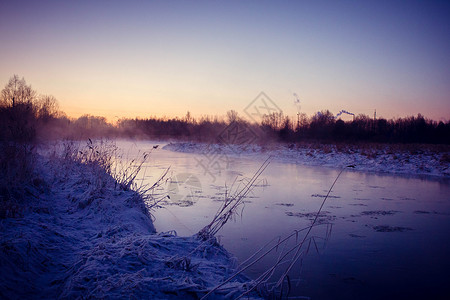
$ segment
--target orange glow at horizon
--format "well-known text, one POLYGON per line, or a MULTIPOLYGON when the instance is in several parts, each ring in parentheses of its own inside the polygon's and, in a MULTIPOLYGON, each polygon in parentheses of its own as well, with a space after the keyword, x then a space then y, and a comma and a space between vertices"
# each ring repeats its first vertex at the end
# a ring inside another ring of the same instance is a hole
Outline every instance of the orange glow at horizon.
POLYGON ((329 109, 334 115, 343 110, 371 116, 376 108, 378 116, 389 119, 420 114, 437 121, 450 119, 450 23, 450 4, 434 2, 414 3, 375 2, 339 3, 331 0, 325 4, 297 2, 279 3, 265 1, 245 4, 232 1, 225 3, 141 2, 101 4, 87 1, 46 3, 31 2, 26 5, 10 1, 2 4, 0 11, 0 33, 2 40, 0 51, 0 88, 14 73, 24 77, 39 93, 54 95, 59 101, 61 110, 73 117, 84 115, 104 116, 111 122, 121 118, 184 117, 188 111, 196 118, 203 116, 225 116, 227 111, 232 109, 245 118, 244 109, 262 90, 278 105, 285 115, 295 118, 298 111, 310 116, 319 111, 329 109), (300 98, 300 106, 295 104, 294 92, 300 98))

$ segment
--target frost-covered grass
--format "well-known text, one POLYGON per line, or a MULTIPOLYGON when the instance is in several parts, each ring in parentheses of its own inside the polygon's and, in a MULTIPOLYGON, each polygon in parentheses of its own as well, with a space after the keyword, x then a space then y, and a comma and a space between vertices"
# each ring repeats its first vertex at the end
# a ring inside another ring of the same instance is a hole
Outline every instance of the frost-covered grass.
MULTIPOLYGON (((132 190, 139 185, 122 183, 112 175, 114 163, 108 156, 107 148, 97 148, 91 141, 86 148, 80 149, 67 145, 61 155, 36 156, 34 170, 43 182, 35 197, 27 197, 27 207, 20 215, 6 216, 0 220, 0 299, 27 298, 139 298, 162 299, 196 299, 205 295, 237 270, 235 262, 227 251, 217 243, 213 235, 204 240, 197 237, 179 237, 174 233, 157 233, 150 218, 149 205, 142 196, 143 191, 132 190)), ((249 280, 241 274, 215 290, 210 298, 218 299, 227 297, 232 298, 245 292, 249 280)), ((133 168, 119 176, 131 180, 135 171, 133 168)))
POLYGON ((21 214, 28 198, 34 198, 43 183, 35 171, 36 155, 35 156, 34 146, 26 143, 10 142, 0 142, 0 219, 11 216, 18 216, 21 214))
MULTIPOLYGON (((278 298, 288 295, 291 288, 290 270, 308 253, 310 248, 317 248, 316 240, 327 238, 331 227, 326 229, 326 237, 315 236, 311 231, 315 226, 329 226, 316 221, 320 215, 322 207, 318 211, 311 226, 299 229, 286 237, 275 238, 239 265, 223 247, 217 243, 215 236, 219 230, 243 208, 243 200, 271 159, 266 160, 249 181, 241 186, 232 187, 216 216, 198 233, 191 237, 178 237, 175 232, 157 233, 151 219, 151 210, 157 206, 161 198, 154 198, 152 192, 168 173, 166 171, 154 185, 147 186, 136 180, 149 153, 142 153, 135 159, 121 161, 121 156, 113 143, 88 141, 86 145, 74 143, 62 143, 56 151, 41 151, 41 155, 34 153, 33 173, 41 182, 33 197, 26 197, 26 209, 22 209, 21 215, 9 215, 0 220, 1 237, 0 242, 0 298, 140 298, 163 299, 216 299, 255 298, 259 295, 278 298), (279 257, 270 268, 253 280, 248 279, 244 274, 247 269, 274 252, 279 257)), ((328 198, 332 186, 322 203, 328 198)))

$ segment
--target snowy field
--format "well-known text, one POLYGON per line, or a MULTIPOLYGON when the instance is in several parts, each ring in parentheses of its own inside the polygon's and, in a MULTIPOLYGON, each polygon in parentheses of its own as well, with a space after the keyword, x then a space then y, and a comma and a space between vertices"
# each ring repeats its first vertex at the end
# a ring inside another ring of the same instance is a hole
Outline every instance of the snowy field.
MULTIPOLYGON (((16 299, 31 298, 35 299, 66 298, 72 299, 101 298, 198 299, 235 272, 236 264, 228 252, 213 239, 203 241, 195 237, 178 237, 173 232, 157 233, 150 216, 137 192, 120 190, 112 178, 99 168, 65 159, 39 156, 36 169, 39 179, 29 191, 29 199, 20 215, 0 220, 1 233, 0 244, 0 299, 16 299)), ((234 297, 242 293, 248 279, 240 275, 213 293, 211 298, 217 299, 234 297)))
POLYGON ((425 147, 411 150, 399 147, 377 145, 376 148, 371 148, 354 146, 316 145, 312 147, 291 145, 276 144, 264 146, 254 145, 206 144, 205 143, 177 142, 166 145, 163 149, 180 152, 204 154, 210 157, 217 154, 223 154, 227 156, 251 157, 256 159, 263 160, 269 156, 275 161, 287 163, 294 163, 309 166, 318 166, 340 168, 350 165, 354 165, 356 171, 386 173, 402 175, 422 175, 444 177, 450 177, 450 152, 446 151, 442 152, 425 147))

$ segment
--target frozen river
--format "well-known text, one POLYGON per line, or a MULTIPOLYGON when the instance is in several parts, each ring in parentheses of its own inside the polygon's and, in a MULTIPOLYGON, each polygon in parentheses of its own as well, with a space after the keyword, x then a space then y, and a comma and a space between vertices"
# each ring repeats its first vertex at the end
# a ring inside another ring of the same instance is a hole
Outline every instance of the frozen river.
MULTIPOLYGON (((313 233, 316 238, 307 255, 291 271, 291 296, 303 296, 315 299, 394 299, 416 298, 431 299, 445 298, 450 295, 450 182, 444 179, 397 176, 358 172, 349 170, 343 172, 323 208, 319 221, 323 225, 316 228, 313 233)), ((289 163, 271 162, 247 199, 242 213, 224 226, 218 235, 221 243, 241 262, 274 238, 283 237, 310 224, 340 169, 310 167, 289 163)), ((227 164, 207 166, 208 156, 202 153, 196 154, 173 152, 161 149, 164 143, 119 141, 117 145, 131 158, 138 151, 148 151, 158 144, 159 148, 152 151, 145 172, 145 181, 153 183, 168 167, 171 179, 163 185, 161 193, 167 192, 170 197, 165 205, 153 212, 155 228, 160 232, 174 230, 180 235, 193 235, 209 223, 225 197, 225 192, 237 188, 240 182, 245 183, 262 164, 264 158, 226 157, 227 164)), ((256 278, 273 264, 278 252, 266 257, 246 272, 249 277, 256 278)))

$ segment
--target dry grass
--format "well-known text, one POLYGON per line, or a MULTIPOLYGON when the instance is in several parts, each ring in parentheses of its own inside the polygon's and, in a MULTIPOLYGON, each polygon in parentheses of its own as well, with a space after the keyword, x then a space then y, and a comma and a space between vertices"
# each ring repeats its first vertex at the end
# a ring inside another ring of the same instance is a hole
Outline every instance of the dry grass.
POLYGON ((97 189, 103 188, 110 175, 114 180, 115 188, 126 191, 131 190, 135 192, 136 196, 131 200, 137 202, 144 203, 147 211, 149 211, 159 206, 159 203, 165 199, 166 195, 155 196, 154 191, 161 187, 167 178, 169 169, 165 170, 156 182, 152 184, 147 183, 143 180, 138 180, 138 178, 145 178, 145 165, 151 152, 138 153, 136 157, 131 159, 123 155, 114 142, 101 140, 93 142, 90 138, 86 145, 82 146, 78 143, 72 142, 67 142, 63 144, 63 158, 90 166, 96 175, 97 181, 97 189))
POLYGON ((27 203, 29 199, 36 199, 39 195, 42 182, 35 169, 36 165, 36 154, 34 145, 27 143, 5 142, 0 144, 0 218, 15 217, 20 216, 23 210, 27 207, 27 203))
MULTIPOLYGON (((313 247, 318 251, 318 239, 327 241, 331 234, 331 224, 323 223, 319 223, 318 219, 325 204, 332 190, 343 171, 347 168, 352 168, 355 166, 347 166, 338 174, 323 200, 310 226, 296 230, 286 237, 282 238, 281 237, 274 239, 262 247, 250 257, 240 264, 237 271, 226 280, 208 292, 202 299, 206 299, 217 290, 220 289, 232 280, 266 257, 271 254, 278 253, 277 258, 273 265, 246 286, 247 290, 239 295, 236 299, 244 298, 252 292, 256 290, 266 298, 280 299, 288 296, 291 288, 292 282, 289 276, 291 269, 298 263, 300 263, 305 256, 313 247), (326 230, 325 237, 317 236, 312 235, 312 229, 318 226, 326 226, 326 230), (274 282, 270 281, 276 272, 282 272, 274 282)), ((220 221, 218 225, 223 226, 220 221)), ((221 215, 227 215, 226 213, 221 215)))
MULTIPOLYGON (((238 186, 235 190, 237 191, 230 196, 227 189, 225 196, 225 200, 222 204, 218 211, 211 222, 196 234, 201 240, 208 240, 214 237, 217 232, 231 219, 238 213, 238 209, 243 206, 245 197, 250 193, 253 188, 257 183, 258 178, 267 167, 269 165, 271 157, 268 157, 265 161, 261 166, 256 172, 251 179, 245 182, 242 187, 238 186)), ((234 190, 235 181, 230 188, 230 190, 234 190)))

